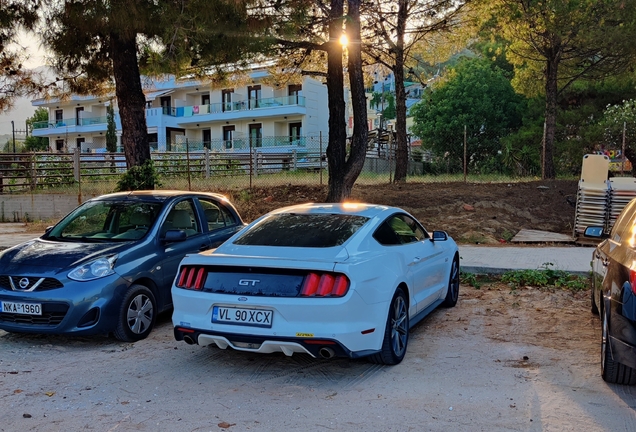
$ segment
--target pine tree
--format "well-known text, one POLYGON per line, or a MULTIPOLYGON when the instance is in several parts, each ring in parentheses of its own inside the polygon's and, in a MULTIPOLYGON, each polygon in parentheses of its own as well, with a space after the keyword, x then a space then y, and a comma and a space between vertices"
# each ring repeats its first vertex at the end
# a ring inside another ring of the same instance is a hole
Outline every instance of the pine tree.
POLYGON ((112 153, 117 151, 117 140, 116 131, 115 114, 113 106, 113 101, 110 102, 107 108, 107 122, 106 141, 106 145, 107 151, 112 153))

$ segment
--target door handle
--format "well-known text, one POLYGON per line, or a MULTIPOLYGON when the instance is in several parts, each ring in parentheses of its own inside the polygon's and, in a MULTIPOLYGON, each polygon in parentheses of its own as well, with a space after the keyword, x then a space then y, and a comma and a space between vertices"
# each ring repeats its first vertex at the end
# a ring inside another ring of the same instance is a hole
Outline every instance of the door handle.
POLYGON ((200 246, 199 249, 200 252, 203 251, 207 250, 209 247, 209 245, 205 244, 204 244, 200 246))

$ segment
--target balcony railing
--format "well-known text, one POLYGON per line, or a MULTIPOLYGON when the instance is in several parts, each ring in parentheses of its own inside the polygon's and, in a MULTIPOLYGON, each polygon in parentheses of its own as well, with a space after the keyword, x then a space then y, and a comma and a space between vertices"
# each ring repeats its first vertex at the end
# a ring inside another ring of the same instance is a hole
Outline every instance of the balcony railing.
POLYGON ((291 105, 305 106, 305 97, 296 95, 290 96, 273 98, 257 99, 231 102, 217 103, 206 105, 200 105, 181 107, 162 107, 163 114, 178 117, 186 117, 195 115, 212 114, 268 108, 284 106, 293 106, 291 105))
POLYGON ((44 121, 37 122, 33 123, 33 129, 41 129, 61 127, 72 126, 87 126, 97 124, 107 124, 107 119, 106 115, 101 117, 73 118, 67 119, 44 121))
MULTIPOLYGON (((253 138, 244 136, 227 140, 221 139, 214 139, 208 142, 196 141, 192 141, 188 143, 187 148, 190 151, 198 151, 207 148, 212 151, 223 152, 249 151, 250 148, 277 148, 289 146, 290 147, 307 147, 307 137, 273 136, 253 138)), ((186 143, 173 143, 169 146, 171 151, 186 151, 186 143)))

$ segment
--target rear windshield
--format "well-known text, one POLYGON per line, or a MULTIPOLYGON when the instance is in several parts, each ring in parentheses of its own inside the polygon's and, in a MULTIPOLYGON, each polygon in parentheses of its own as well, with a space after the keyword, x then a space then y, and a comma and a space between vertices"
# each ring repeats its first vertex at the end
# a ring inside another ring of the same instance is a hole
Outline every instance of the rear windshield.
POLYGON ((341 214, 279 214, 271 216, 252 227, 233 242, 240 245, 278 246, 289 247, 301 247, 320 248, 337 246, 342 244, 367 222, 368 218, 361 216, 341 214))

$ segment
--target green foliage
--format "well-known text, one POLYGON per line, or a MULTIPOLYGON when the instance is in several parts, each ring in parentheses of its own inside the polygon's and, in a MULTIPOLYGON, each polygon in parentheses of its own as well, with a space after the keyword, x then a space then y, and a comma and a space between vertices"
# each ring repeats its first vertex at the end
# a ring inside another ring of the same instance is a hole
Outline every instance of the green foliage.
POLYGON ((27 151, 45 151, 49 150, 49 137, 35 137, 32 135, 33 129, 33 124, 37 122, 43 122, 48 121, 48 109, 39 106, 35 111, 32 117, 29 117, 26 121, 27 129, 29 133, 24 142, 24 149, 27 151))
POLYGON ((502 234, 502 239, 508 242, 513 239, 515 235, 516 234, 507 230, 503 230, 505 231, 502 234))
POLYGON ((20 49, 20 37, 24 37, 20 31, 26 29, 30 30, 34 28, 39 18, 38 9, 41 5, 41 1, 9 0, 1 0, 0 5, 0 112, 4 112, 13 106, 15 98, 26 95, 31 95, 40 91, 37 74, 33 71, 23 67, 23 62, 27 58, 24 52, 24 48, 20 49))
POLYGON ((45 151, 49 150, 49 141, 48 137, 39 137, 29 136, 25 138, 24 145, 25 150, 31 152, 45 151))
POLYGON ((152 160, 147 160, 143 165, 131 167, 120 179, 117 184, 116 191, 150 190, 161 185, 152 160))
POLYGON ((117 152, 117 140, 116 131, 115 114, 113 106, 113 101, 111 100, 107 108, 107 120, 106 143, 106 147, 108 152, 117 152))
POLYGON ((376 111, 381 111, 383 120, 391 120, 396 118, 396 114, 395 95, 390 92, 386 91, 384 92, 374 92, 370 101, 370 108, 378 110, 376 111))
POLYGON ((521 270, 511 271, 503 274, 501 280, 509 285, 513 290, 524 286, 547 287, 552 286, 559 288, 563 288, 575 291, 586 290, 589 286, 589 282, 588 278, 570 274, 562 270, 551 269, 552 263, 545 263, 541 269, 533 270, 521 270))
POLYGON ((476 289, 480 289, 481 287, 481 283, 478 279, 477 275, 476 275, 472 273, 468 273, 460 272, 460 282, 464 284, 466 284, 475 288, 476 289))
POLYGON ((463 59, 447 76, 447 79, 432 91, 428 90, 420 102, 410 109, 415 121, 411 131, 422 139, 422 146, 433 151, 437 156, 444 156, 462 165, 464 150, 463 146, 464 128, 466 125, 467 143, 467 158, 473 168, 496 156, 501 149, 500 139, 521 126, 521 115, 524 105, 524 100, 514 92, 503 71, 485 59, 463 59))

